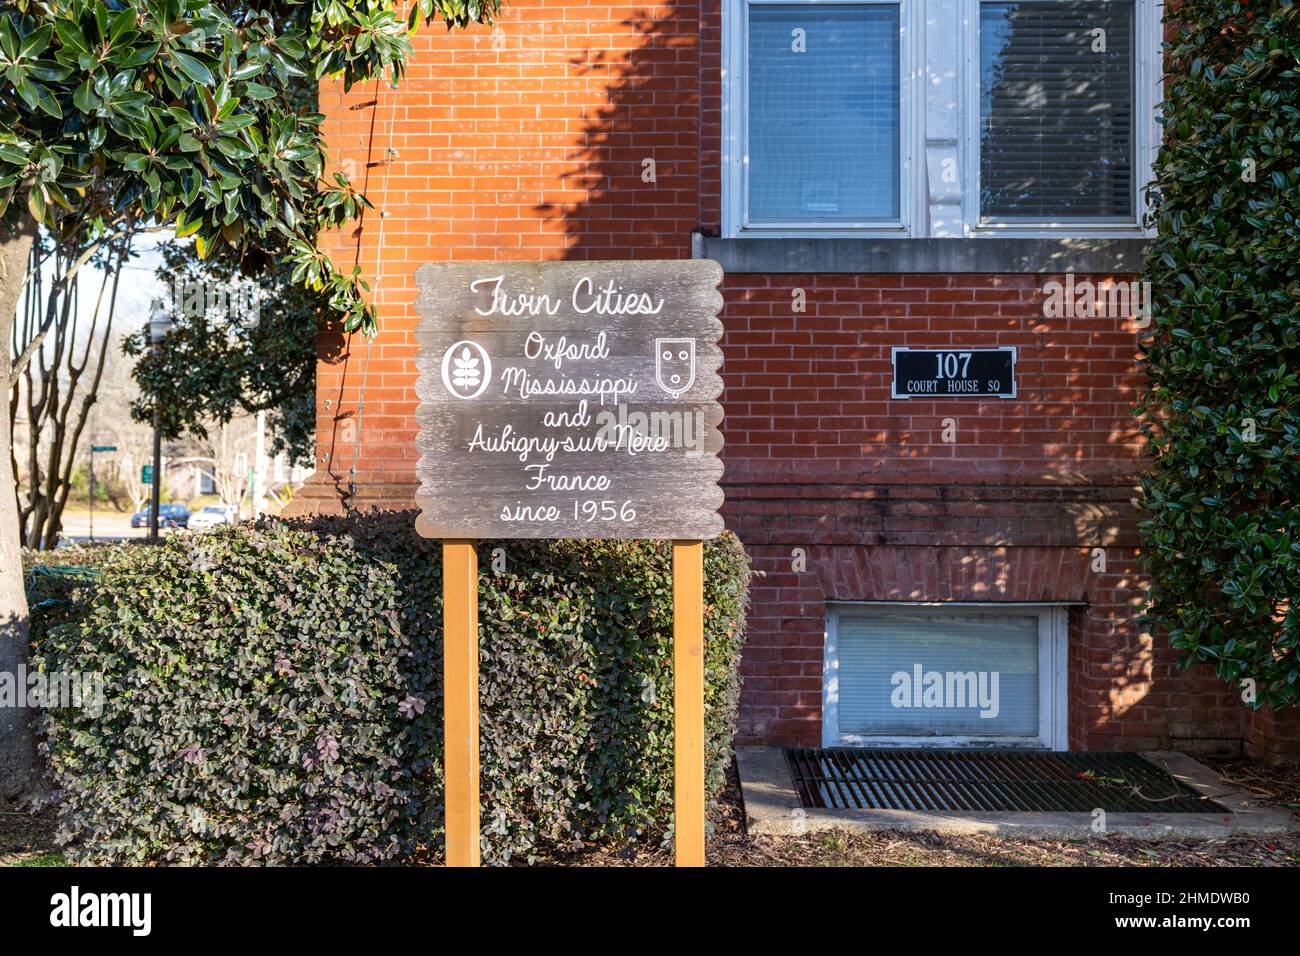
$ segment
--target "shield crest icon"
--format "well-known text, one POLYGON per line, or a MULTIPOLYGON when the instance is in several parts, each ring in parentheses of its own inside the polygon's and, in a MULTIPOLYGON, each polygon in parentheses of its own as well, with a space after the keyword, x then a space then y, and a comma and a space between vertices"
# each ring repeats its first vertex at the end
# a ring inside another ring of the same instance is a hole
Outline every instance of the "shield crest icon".
POLYGON ((656 380, 660 387, 674 398, 679 397, 693 385, 696 375, 696 339, 683 337, 655 338, 656 358, 656 380))

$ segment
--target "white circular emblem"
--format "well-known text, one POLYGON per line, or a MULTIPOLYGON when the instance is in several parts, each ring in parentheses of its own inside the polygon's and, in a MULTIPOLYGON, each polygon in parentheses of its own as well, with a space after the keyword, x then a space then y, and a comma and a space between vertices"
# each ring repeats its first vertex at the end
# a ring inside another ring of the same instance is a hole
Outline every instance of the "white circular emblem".
POLYGON ((453 396, 462 399, 474 399, 488 387, 491 375, 491 362, 487 352, 481 345, 471 340, 462 340, 452 345, 445 353, 441 365, 441 375, 444 385, 453 396))

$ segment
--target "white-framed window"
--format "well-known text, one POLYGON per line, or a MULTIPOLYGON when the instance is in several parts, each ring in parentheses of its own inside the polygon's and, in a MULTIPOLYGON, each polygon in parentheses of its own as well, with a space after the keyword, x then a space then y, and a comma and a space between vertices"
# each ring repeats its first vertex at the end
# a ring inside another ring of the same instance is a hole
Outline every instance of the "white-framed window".
POLYGON ((915 50, 909 0, 732 0, 729 6, 727 127, 726 218, 745 234, 907 234, 912 220, 915 50))
POLYGON ((840 603, 827 606, 823 690, 823 746, 989 746, 1068 750, 1066 660, 1068 608, 1063 605, 1023 604, 966 604, 840 603))
POLYGON ((981 237, 986 236, 1134 237, 1144 235, 1145 196, 1160 136, 1155 110, 1161 97, 1160 0, 727 0, 724 12, 723 236, 981 237))
POLYGON ((966 223, 975 234, 1133 235, 1141 232, 1144 206, 1143 187, 1149 182, 1159 134, 1155 118, 1159 52, 1158 20, 1150 19, 1157 5, 1146 0, 967 0, 967 49, 963 136, 963 210, 966 223))

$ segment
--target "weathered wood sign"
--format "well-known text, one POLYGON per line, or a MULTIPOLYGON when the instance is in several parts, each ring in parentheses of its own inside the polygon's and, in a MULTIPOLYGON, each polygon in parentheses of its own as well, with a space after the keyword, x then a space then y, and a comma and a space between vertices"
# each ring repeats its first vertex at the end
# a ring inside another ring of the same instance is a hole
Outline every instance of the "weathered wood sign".
POLYGON ((675 851, 678 865, 701 866, 705 863, 703 639, 703 540, 721 533, 720 404, 721 266, 708 260, 632 262, 431 264, 418 269, 418 420, 420 534, 443 538, 444 646, 444 758, 447 864, 457 867, 479 863, 478 605, 476 538, 672 538, 674 626, 675 851))
POLYGON ((1017 350, 1013 347, 981 348, 914 349, 896 346, 892 351, 893 370, 891 396, 896 399, 919 398, 993 397, 1013 399, 1016 395, 1015 363, 1017 350))
POLYGON ((707 259, 630 262, 487 262, 425 265, 418 270, 418 420, 420 534, 447 539, 500 538, 642 538, 711 539, 722 531, 720 404, 721 266, 707 259))

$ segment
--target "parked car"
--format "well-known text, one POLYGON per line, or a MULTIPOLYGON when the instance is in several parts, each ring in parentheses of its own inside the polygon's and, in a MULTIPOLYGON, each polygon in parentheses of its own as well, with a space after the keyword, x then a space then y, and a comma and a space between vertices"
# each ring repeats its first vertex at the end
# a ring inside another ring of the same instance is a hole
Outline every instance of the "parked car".
POLYGON ((208 505, 190 516, 188 526, 192 530, 208 529, 221 524, 234 524, 237 520, 238 513, 236 505, 208 505))
MULTIPOLYGON (((159 510, 159 527, 187 527, 191 515, 187 507, 180 504, 161 504, 159 510)), ((148 527, 151 508, 132 514, 131 523, 131 528, 148 527)))

